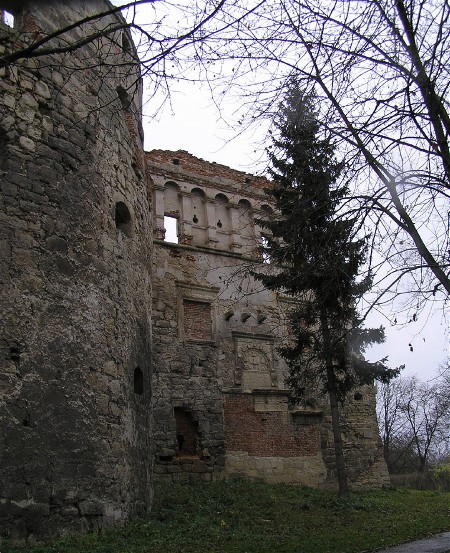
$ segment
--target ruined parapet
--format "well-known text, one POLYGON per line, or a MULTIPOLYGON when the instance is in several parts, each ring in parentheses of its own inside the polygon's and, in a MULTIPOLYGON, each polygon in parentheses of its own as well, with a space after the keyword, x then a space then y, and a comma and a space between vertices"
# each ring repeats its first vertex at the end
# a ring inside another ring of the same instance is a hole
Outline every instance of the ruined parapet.
MULTIPOLYGON (((151 348, 150 302, 151 217, 142 152, 140 71, 130 36, 120 15, 112 14, 76 27, 42 47, 54 50, 66 46, 64 52, 19 59, 0 70, 0 116, 1 252, 0 261, 2 315, 0 319, 0 534, 14 538, 38 537, 71 529, 94 529, 147 511, 151 500, 151 413, 150 398, 151 348), (98 31, 99 37, 73 49, 75 43, 98 31)), ((0 57, 15 53, 69 24, 110 9, 109 1, 93 0, 86 2, 30 2, 15 13, 14 30, 0 23, 0 57)))
MULTIPOLYGON (((154 308, 153 315, 154 345, 157 362, 154 375, 156 473, 158 477, 179 481, 233 477, 260 478, 270 482, 285 482, 328 488, 337 486, 331 419, 326 397, 292 406, 286 384, 287 368, 277 349, 289 333, 285 317, 296 301, 266 289, 251 276, 251 269, 259 271, 268 260, 260 256, 265 232, 256 222, 272 214, 263 189, 271 184, 265 179, 202 160, 184 151, 153 150, 146 155, 153 183, 155 244, 153 260, 154 308)), ((343 411, 343 437, 351 485, 354 489, 380 486, 387 483, 388 477, 380 446, 375 414, 374 388, 354 390, 343 411)))
MULTIPOLYGON (((225 473, 227 412, 224 408, 224 391, 235 386, 235 380, 243 377, 236 372, 234 348, 241 333, 244 337, 251 332, 255 341, 268 330, 259 317, 258 302, 273 309, 273 294, 264 290, 262 297, 252 294, 247 307, 238 288, 242 284, 241 271, 244 261, 251 262, 255 255, 260 257, 256 238, 258 231, 250 216, 265 200, 262 190, 251 187, 252 176, 221 165, 205 162, 184 151, 172 152, 158 150, 146 153, 148 168, 152 177, 154 200, 154 240, 153 271, 154 301, 153 320, 155 367, 154 375, 155 455, 155 476, 180 482, 198 479, 205 481, 223 477, 225 473), (170 235, 174 229, 178 237, 170 235)), ((257 179, 266 185, 266 179, 257 179)))

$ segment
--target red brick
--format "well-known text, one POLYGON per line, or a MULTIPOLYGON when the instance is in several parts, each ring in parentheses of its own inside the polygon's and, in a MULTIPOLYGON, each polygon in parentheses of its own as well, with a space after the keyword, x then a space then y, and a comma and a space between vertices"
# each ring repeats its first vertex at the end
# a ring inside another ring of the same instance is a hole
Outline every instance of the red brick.
POLYGON ((224 402, 225 427, 227 447, 227 451, 245 451, 254 456, 271 457, 297 457, 316 454, 319 450, 319 434, 317 424, 296 428, 290 417, 287 422, 283 412, 255 412, 253 395, 225 395, 224 402))
POLYGON ((198 340, 212 340, 211 313, 211 305, 207 303, 184 300, 183 304, 184 310, 184 329, 186 338, 198 340))

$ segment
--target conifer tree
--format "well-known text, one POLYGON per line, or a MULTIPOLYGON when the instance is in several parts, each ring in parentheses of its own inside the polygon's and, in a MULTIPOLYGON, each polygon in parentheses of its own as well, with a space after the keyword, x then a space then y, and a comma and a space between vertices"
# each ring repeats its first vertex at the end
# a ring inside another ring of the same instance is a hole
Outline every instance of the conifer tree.
POLYGON ((276 209, 272 219, 258 221, 267 232, 265 251, 275 270, 253 273, 266 287, 294 296, 298 301, 289 314, 290 342, 279 349, 289 368, 289 382, 293 393, 293 399, 299 401, 312 386, 329 397, 335 449, 336 466, 340 496, 348 495, 348 483, 340 427, 340 405, 352 388, 378 380, 385 382, 397 374, 398 370, 388 369, 383 361, 371 363, 364 359, 363 354, 367 344, 384 341, 384 328, 362 329, 356 306, 358 298, 370 287, 370 278, 357 281, 366 253, 366 239, 357 237, 357 220, 339 217, 339 208, 347 193, 347 187, 338 183, 343 166, 335 158, 333 145, 328 137, 321 134, 314 105, 315 97, 300 90, 296 83, 292 82, 274 122, 273 148, 269 149, 271 186, 266 191, 276 209))

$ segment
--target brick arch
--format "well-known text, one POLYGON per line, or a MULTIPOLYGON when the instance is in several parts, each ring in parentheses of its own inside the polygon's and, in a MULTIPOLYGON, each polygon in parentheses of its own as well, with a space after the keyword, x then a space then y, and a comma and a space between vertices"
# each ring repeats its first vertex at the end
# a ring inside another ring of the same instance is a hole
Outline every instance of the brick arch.
POLYGON ((253 212, 252 205, 248 199, 240 199, 238 202, 238 231, 240 235, 240 238, 243 249, 243 253, 249 254, 256 247, 253 212))

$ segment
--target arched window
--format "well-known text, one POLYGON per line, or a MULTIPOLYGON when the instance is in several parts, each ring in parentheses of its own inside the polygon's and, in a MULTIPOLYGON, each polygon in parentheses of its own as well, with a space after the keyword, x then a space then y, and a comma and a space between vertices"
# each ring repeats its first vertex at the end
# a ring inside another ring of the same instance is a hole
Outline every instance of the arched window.
POLYGON ((179 197, 180 189, 177 183, 171 181, 165 182, 164 199, 164 210, 166 214, 170 214, 173 216, 178 216, 180 211, 180 206, 179 197))
POLYGON ((130 236, 132 231, 132 227, 130 211, 124 202, 120 201, 115 204, 115 220, 116 228, 127 236, 130 236))
MULTIPOLYGON (((268 236, 270 236, 270 231, 257 225, 257 233, 259 233, 259 247, 260 245, 259 251, 261 256, 264 263, 270 263, 271 261, 270 255, 267 250, 268 242, 268 236)), ((273 209, 267 204, 261 205, 258 218, 264 221, 270 221, 273 217, 273 209)))
POLYGON ((207 239, 206 232, 206 228, 207 224, 206 219, 205 198, 205 194, 200 188, 194 188, 191 192, 192 223, 191 230, 193 238, 193 244, 204 245, 207 239))
POLYGON ((215 207, 216 207, 216 225, 217 235, 219 247, 228 248, 229 244, 230 220, 230 215, 228 207, 229 201, 225 195, 221 194, 217 194, 215 207))
POLYGON ((198 188, 194 188, 191 192, 192 196, 192 209, 193 215, 192 222, 196 225, 204 227, 206 226, 205 215, 205 209, 204 205, 205 199, 205 194, 202 190, 198 188))
POLYGON ((144 378, 143 373, 139 366, 134 369, 134 377, 133 381, 134 385, 134 392, 138 395, 142 395, 144 391, 144 378))
POLYGON ((180 206, 179 197, 180 189, 177 183, 171 181, 165 182, 164 199, 164 231, 165 229, 164 241, 172 243, 178 243, 178 239, 181 229, 179 228, 180 220, 180 206))
POLYGON ((256 245, 255 240, 252 207, 249 201, 242 199, 238 202, 239 215, 238 222, 239 228, 237 229, 240 235, 243 249, 243 253, 249 253, 254 250, 256 245))

